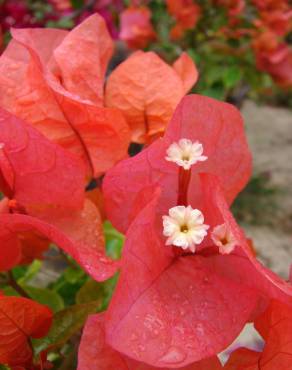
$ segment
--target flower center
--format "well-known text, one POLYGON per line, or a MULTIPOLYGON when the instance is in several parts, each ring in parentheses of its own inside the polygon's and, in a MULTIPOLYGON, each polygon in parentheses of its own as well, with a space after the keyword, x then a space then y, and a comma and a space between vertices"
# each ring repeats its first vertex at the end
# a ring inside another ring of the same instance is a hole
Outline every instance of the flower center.
POLYGON ((228 226, 224 223, 225 224, 218 225, 214 228, 211 234, 211 237, 215 245, 219 247, 219 252, 222 254, 227 254, 231 253, 234 249, 236 245, 236 240, 233 234, 228 226))
POLYGON ((203 145, 197 141, 193 142, 190 139, 183 138, 176 142, 172 143, 167 150, 166 155, 167 153, 166 160, 173 162, 182 167, 186 170, 190 170, 191 166, 198 162, 207 160, 208 157, 203 155, 203 145))
POLYGON ((179 247, 185 250, 189 250, 194 253, 197 245, 201 243, 206 235, 208 230, 209 226, 204 224, 204 217, 201 211, 197 209, 193 209, 190 205, 188 206, 180 206, 172 207, 169 211, 168 215, 163 216, 163 235, 167 237, 166 245, 171 245, 179 247))
POLYGON ((181 228, 181 232, 186 233, 188 232, 188 228, 187 225, 182 225, 181 228))

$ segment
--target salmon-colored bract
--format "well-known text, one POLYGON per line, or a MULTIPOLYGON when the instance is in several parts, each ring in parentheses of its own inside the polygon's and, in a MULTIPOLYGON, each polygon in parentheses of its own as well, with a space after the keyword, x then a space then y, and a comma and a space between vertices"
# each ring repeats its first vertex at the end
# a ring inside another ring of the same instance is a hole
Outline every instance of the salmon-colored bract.
POLYGON ((129 129, 121 113, 113 109, 104 108, 104 98, 103 94, 105 73, 113 48, 113 44, 104 22, 100 16, 94 14, 73 30, 69 32, 51 29, 16 29, 12 31, 13 39, 0 59, 0 104, 9 111, 24 119, 47 137, 80 157, 86 165, 88 176, 97 176, 103 173, 117 161, 126 156, 129 142, 129 129))
MULTIPOLYGON (((79 349, 79 357, 78 370, 90 370, 94 368, 101 370, 157 370, 162 368, 150 366, 144 363, 133 360, 118 352, 111 348, 106 342, 104 326, 104 317, 101 313, 100 315, 91 316, 89 317, 83 332, 82 340, 79 349)), ((220 362, 216 356, 181 368, 183 370, 218 370, 222 368, 220 362)), ((169 368, 164 368, 161 370, 169 370, 169 368)))
POLYGON ((46 335, 52 323, 52 313, 48 308, 28 299, 19 297, 8 297, 0 295, 0 363, 12 366, 23 366, 23 368, 27 368, 31 365, 33 353, 28 341, 32 338, 40 338, 46 335))
POLYGON ((265 345, 262 352, 258 352, 243 348, 239 348, 232 353, 230 358, 225 366, 226 370, 235 370, 242 368, 249 370, 275 370, 279 369, 288 370, 291 368, 292 358, 292 343, 291 339, 292 320, 291 307, 278 302, 279 301, 271 301, 270 305, 262 315, 255 320, 255 327, 265 341, 265 345))
POLYGON ((178 195, 178 175, 179 167, 175 164, 165 160, 167 149, 172 143, 184 138, 202 143, 204 148, 204 154, 208 156, 207 161, 197 163, 191 170, 192 174, 189 190, 189 196, 193 199, 199 199, 202 192, 197 173, 204 172, 215 174, 219 178, 228 202, 231 203, 237 194, 245 185, 249 178, 251 171, 251 156, 245 137, 242 118, 236 108, 228 104, 219 102, 211 98, 195 95, 191 95, 182 99, 175 112, 170 122, 163 138, 156 141, 135 157, 123 161, 107 172, 103 185, 107 215, 116 228, 124 233, 137 213, 141 210, 141 206, 147 202, 147 190, 157 184, 163 189, 162 198, 166 197, 175 203, 178 195))
POLYGON ((48 241, 53 242, 72 256, 93 276, 98 280, 104 280, 113 275, 117 268, 117 263, 106 258, 101 218, 98 209, 89 199, 85 199, 85 172, 83 164, 79 159, 56 144, 50 141, 31 126, 5 111, 0 111, 0 118, 0 188, 8 198, 1 203, 1 217, 0 231, 1 245, 0 270, 9 270, 20 262, 24 263, 28 257, 27 253, 33 253, 35 258, 41 256, 42 252, 49 246, 48 241), (29 234, 32 238, 29 252, 26 243, 29 234), (44 238, 40 245, 39 237, 44 238))
POLYGON ((140 143, 146 142, 154 136, 163 133, 177 105, 181 99, 195 83, 198 77, 198 73, 193 61, 187 54, 183 54, 175 63, 173 67, 166 64, 158 55, 153 52, 147 52, 137 51, 121 64, 111 73, 106 86, 106 106, 119 109, 124 115, 130 127, 132 135, 132 141, 140 143), (147 73, 143 72, 147 69, 147 73))

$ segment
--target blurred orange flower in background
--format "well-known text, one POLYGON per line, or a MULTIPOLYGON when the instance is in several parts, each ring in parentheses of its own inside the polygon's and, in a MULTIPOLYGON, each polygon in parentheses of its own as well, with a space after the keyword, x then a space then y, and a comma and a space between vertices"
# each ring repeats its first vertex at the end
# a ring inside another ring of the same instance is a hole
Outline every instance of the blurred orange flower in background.
POLYGON ((185 31, 191 29, 195 27, 201 15, 201 9, 199 5, 195 3, 191 0, 167 0, 167 8, 169 13, 175 18, 176 22, 174 26, 171 30, 171 35, 172 39, 176 40, 182 37, 185 31))

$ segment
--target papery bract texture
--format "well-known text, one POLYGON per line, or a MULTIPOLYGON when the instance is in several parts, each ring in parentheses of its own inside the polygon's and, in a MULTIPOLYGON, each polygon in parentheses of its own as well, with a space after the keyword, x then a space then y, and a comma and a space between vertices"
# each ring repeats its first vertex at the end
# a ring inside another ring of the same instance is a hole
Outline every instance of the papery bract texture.
POLYGON ((238 349, 233 352, 224 369, 229 370, 245 369, 250 370, 290 370, 292 361, 292 316, 291 307, 273 300, 266 311, 259 317, 255 320, 255 327, 261 335, 265 341, 263 352, 257 352, 242 348, 238 349))
POLYGON ((163 132, 172 114, 178 103, 188 90, 193 86, 197 79, 198 75, 196 68, 190 58, 184 54, 179 59, 174 68, 168 65, 153 52, 147 52, 137 51, 115 69, 111 74, 107 82, 106 89, 106 106, 118 108, 125 116, 132 132, 132 141, 140 143, 143 143, 153 136, 163 132), (186 68, 182 73, 182 66, 186 68))
MULTIPOLYGON (((104 326, 104 320, 103 315, 95 315, 89 317, 86 324, 79 349, 78 364, 78 370, 90 370, 94 369, 105 370, 149 370, 162 369, 160 368, 154 367, 131 359, 111 348, 106 342, 104 326)), ((213 357, 190 365, 179 369, 186 370, 216 370, 223 369, 217 357, 213 357)), ((161 370, 168 370, 168 368, 164 368, 161 370)))
POLYGON ((242 282, 237 282, 230 276, 224 275, 221 270, 226 265, 232 265, 240 258, 236 256, 200 255, 189 255, 177 257, 171 248, 166 247, 162 235, 160 217, 157 218, 157 202, 159 202, 159 194, 155 194, 153 200, 143 209, 130 226, 126 236, 126 242, 123 253, 122 268, 120 279, 106 316, 106 337, 109 344, 117 350, 133 358, 157 367, 175 368, 185 366, 191 363, 214 355, 222 350, 233 341, 247 321, 256 303, 257 295, 253 288, 249 288, 242 282))
POLYGON ((292 287, 291 283, 286 281, 267 268, 256 259, 243 232, 237 224, 232 215, 226 202, 223 192, 218 185, 218 181, 211 179, 207 176, 203 174, 202 179, 205 191, 205 196, 208 201, 204 207, 204 211, 207 215, 206 220, 210 226, 221 224, 225 224, 232 234, 236 241, 237 248, 232 253, 240 258, 234 260, 232 266, 230 264, 222 265, 222 269, 221 273, 228 277, 229 276, 239 282, 257 290, 261 296, 267 299, 273 298, 288 304, 292 305, 292 287))
POLYGON ((88 176, 99 176, 117 161, 126 156, 129 142, 129 131, 128 126, 120 112, 103 107, 103 93, 104 77, 107 64, 112 52, 112 42, 101 17, 94 14, 69 33, 64 31, 45 29, 16 29, 12 31, 13 39, 0 59, 0 102, 3 107, 30 123, 46 136, 79 156, 86 164, 88 176))
POLYGON ((203 145, 204 153, 209 159, 205 161, 197 163, 193 166, 188 195, 191 199, 197 202, 201 198, 202 190, 197 173, 203 172, 217 175, 229 204, 248 181, 251 171, 251 156, 245 137, 242 119, 237 109, 227 103, 223 103, 207 97, 196 95, 190 95, 182 99, 174 114, 163 138, 158 140, 134 157, 120 162, 106 174, 103 187, 107 214, 110 220, 117 229, 125 233, 130 223, 150 198, 147 194, 147 188, 151 197, 151 187, 158 184, 162 189, 162 198, 168 198, 167 207, 162 199, 158 208, 161 214, 167 214, 169 208, 175 205, 178 197, 178 179, 179 167, 174 163, 166 161, 166 151, 172 143, 184 138, 194 142, 198 141, 203 145))
POLYGON ((178 59, 173 63, 173 67, 175 71, 179 74, 183 83, 184 89, 185 94, 190 90, 197 81, 199 76, 198 70, 197 70, 196 66, 190 56, 186 53, 182 53, 178 59))
POLYGON ((22 256, 21 236, 25 233, 36 233, 48 239, 74 258, 95 280, 100 281, 106 280, 116 272, 119 266, 118 262, 107 258, 105 254, 103 237, 100 216, 94 205, 89 200, 83 211, 70 216, 68 215, 60 216, 50 223, 30 216, 18 214, 4 214, 0 215, 0 233, 1 241, 0 248, 1 252, 0 261, 0 269, 7 270, 14 266, 21 260, 22 256), (9 246, 11 249, 8 257, 7 246, 4 241, 9 241, 9 246))
POLYGON ((37 213, 39 208, 41 210, 48 207, 65 207, 73 209, 81 208, 84 200, 85 172, 82 162, 59 146, 51 142, 44 137, 36 130, 16 117, 5 111, 0 109, 0 185, 1 189, 10 199, 14 199, 23 207, 33 210, 37 213))
POLYGON ((2 110, 0 114, 0 189, 10 198, 1 202, 1 220, 0 231, 1 245, 0 270, 8 270, 20 263, 30 262, 34 258, 39 258, 49 245, 49 241, 53 241, 62 249, 73 257, 93 276, 98 280, 105 280, 114 274, 117 268, 117 263, 106 258, 101 218, 98 209, 89 199, 84 200, 85 180, 85 172, 83 164, 79 159, 44 137, 34 128, 8 113, 2 110))
POLYGON ((51 325, 52 319, 52 313, 47 307, 25 298, 0 296, 0 363, 12 366, 23 365, 23 366, 30 365, 33 356, 32 349, 28 341, 31 338, 40 338, 46 335, 51 325))

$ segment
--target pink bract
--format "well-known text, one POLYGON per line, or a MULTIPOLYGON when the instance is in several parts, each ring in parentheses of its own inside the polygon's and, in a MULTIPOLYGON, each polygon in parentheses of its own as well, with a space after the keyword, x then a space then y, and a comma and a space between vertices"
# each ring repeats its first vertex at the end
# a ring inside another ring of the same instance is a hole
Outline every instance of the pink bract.
MULTIPOLYGON (((104 315, 100 314, 89 317, 86 324, 79 349, 78 364, 78 370, 90 370, 94 369, 105 370, 155 370, 162 369, 151 366, 144 363, 133 360, 122 354, 116 351, 107 344, 105 336, 104 323, 104 315)), ((222 369, 220 362, 216 356, 213 357, 179 369, 183 370, 217 370, 222 369)), ((168 370, 168 368, 164 368, 161 370, 168 370)))
POLYGON ((170 206, 176 205, 178 193, 178 176, 179 168, 176 164, 165 161, 167 148, 174 142, 178 142, 182 138, 190 139, 194 142, 198 140, 204 146, 204 155, 208 155, 208 160, 196 164, 192 169, 192 175, 189 190, 189 197, 195 200, 200 198, 202 193, 198 173, 204 172, 217 175, 224 191, 225 196, 230 204, 246 184, 250 176, 251 170, 251 156, 245 137, 242 119, 238 110, 229 104, 217 101, 211 98, 197 95, 190 95, 183 98, 177 107, 163 138, 156 141, 135 157, 122 161, 106 173, 103 187, 107 214, 109 219, 118 230, 125 233, 131 222, 141 209, 141 199, 145 199, 142 205, 148 203, 147 189, 151 189, 154 185, 159 185, 162 189, 162 198, 166 197, 169 203, 165 209, 163 199, 159 210, 160 214, 166 214, 170 206))

